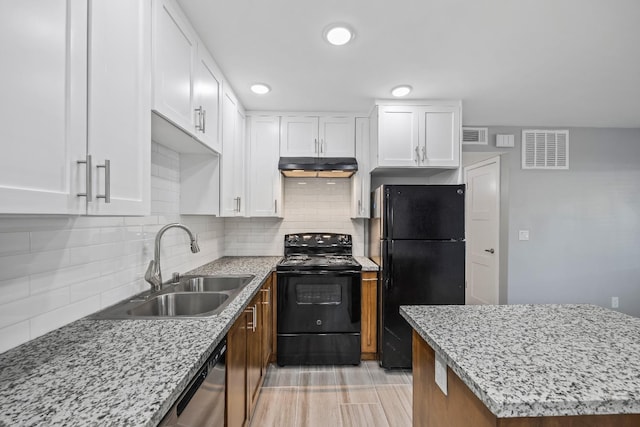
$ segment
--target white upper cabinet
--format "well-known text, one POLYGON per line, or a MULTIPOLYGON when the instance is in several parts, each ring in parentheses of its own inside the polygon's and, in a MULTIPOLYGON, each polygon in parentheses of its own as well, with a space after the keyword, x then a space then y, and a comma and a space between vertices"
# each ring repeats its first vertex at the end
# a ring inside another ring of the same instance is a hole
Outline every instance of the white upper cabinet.
POLYGON ((192 132, 195 128, 195 117, 193 88, 192 84, 195 77, 195 67, 197 51, 197 38, 188 21, 174 0, 159 0, 154 2, 153 59, 153 109, 167 119, 185 130, 192 132))
POLYGON ((370 184, 369 161, 370 123, 368 118, 357 117, 355 120, 355 139, 356 157, 358 164, 358 170, 351 179, 352 188, 351 193, 351 218, 369 218, 370 204, 370 184))
POLYGON ((149 191, 150 126, 149 122, 150 0, 122 0, 103 2, 49 0, 37 2, 3 2, 0 8, 0 38, 12 43, 3 43, 8 60, 0 70, 0 81, 2 86, 0 139, 4 142, 4 155, 0 157, 0 213, 135 215, 149 213, 149 191))
POLYGON ((195 105, 195 129, 197 137, 206 145, 217 152, 222 152, 222 147, 219 122, 220 111, 221 91, 222 82, 220 76, 221 75, 209 53, 199 44, 196 68, 196 76, 194 85, 195 105))
POLYGON ((460 101, 423 101, 423 104, 410 103, 395 105, 389 105, 385 104, 377 106, 377 120, 376 135, 372 139, 372 158, 374 167, 412 167, 435 168, 457 168, 460 164, 460 147, 461 105, 460 101))
POLYGON ((281 119, 280 155, 284 157, 355 157, 354 128, 354 117, 344 116, 320 116, 284 115, 281 119))
POLYGON ((319 117, 319 157, 355 157, 354 125, 355 121, 354 117, 319 117))
POLYGON ((150 103, 151 95, 150 72, 151 32, 151 0, 109 0, 108 2, 94 1, 90 3, 89 27, 88 150, 93 159, 92 170, 93 199, 88 202, 88 213, 98 215, 144 215, 150 213, 150 154, 151 142, 150 103))
POLYGON ((154 2, 153 49, 153 110, 158 114, 186 133, 186 135, 174 131, 159 120, 154 119, 154 138, 159 142, 181 152, 189 153, 214 151, 220 153, 222 148, 220 123, 221 119, 221 102, 222 74, 211 56, 198 37, 175 0, 158 0, 154 2), (193 139, 204 145, 195 144, 193 139))
POLYGON ((249 165, 248 169, 249 189, 249 216, 254 217, 264 216, 271 217, 283 217, 282 188, 282 176, 278 168, 279 155, 278 151, 280 139, 280 117, 274 116, 248 116, 249 140, 249 165))
POLYGON ((75 163, 86 158, 86 115, 87 1, 47 0, 38 2, 28 1, 5 1, 0 3, 0 36, 3 52, 3 64, 0 68, 0 118, 0 138, 3 152, 0 158, 0 213, 26 213, 77 214, 85 212, 87 200, 75 194, 84 191, 85 165, 75 163))
POLYGON ((244 113, 233 93, 225 86, 223 90, 222 113, 222 134, 223 154, 220 159, 221 174, 220 179, 220 217, 245 216, 246 209, 245 184, 245 152, 244 148, 245 122, 244 113))

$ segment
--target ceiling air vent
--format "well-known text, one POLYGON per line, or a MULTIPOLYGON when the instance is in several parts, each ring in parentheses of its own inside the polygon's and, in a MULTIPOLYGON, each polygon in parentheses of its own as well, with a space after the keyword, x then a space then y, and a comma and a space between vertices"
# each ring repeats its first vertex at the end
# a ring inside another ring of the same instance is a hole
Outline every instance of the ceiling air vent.
POLYGON ((522 130, 522 169, 569 169, 569 130, 522 130))
POLYGON ((466 145, 488 145, 488 128, 470 127, 462 127, 462 143, 466 145))

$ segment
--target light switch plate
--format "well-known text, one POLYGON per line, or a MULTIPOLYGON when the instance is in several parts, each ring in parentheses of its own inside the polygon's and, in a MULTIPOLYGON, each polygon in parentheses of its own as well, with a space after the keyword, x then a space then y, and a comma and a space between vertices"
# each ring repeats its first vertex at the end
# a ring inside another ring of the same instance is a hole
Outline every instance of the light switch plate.
POLYGON ((447 365, 443 358, 436 352, 435 355, 435 382, 445 395, 447 395, 447 365))
POLYGON ((519 230, 519 240, 522 241, 528 241, 529 239, 529 230, 519 230))

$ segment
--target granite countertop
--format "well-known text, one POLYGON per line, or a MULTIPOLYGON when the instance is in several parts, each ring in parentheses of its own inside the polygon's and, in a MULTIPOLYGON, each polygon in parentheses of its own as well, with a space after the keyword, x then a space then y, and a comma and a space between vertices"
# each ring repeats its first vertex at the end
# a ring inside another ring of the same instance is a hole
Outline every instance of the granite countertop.
POLYGON ((512 305, 486 306, 401 306, 401 314, 430 346, 446 360, 447 364, 496 417, 526 417, 631 413, 640 413, 640 319, 593 305, 512 305))
POLYGON ((373 261, 366 257, 360 256, 355 256, 356 261, 361 264, 362 268, 362 271, 378 271, 379 269, 378 265, 373 262, 373 261))
POLYGON ((81 319, 0 355, 0 426, 156 426, 167 412, 252 298, 273 269, 280 257, 224 257, 187 273, 194 274, 252 274, 256 276, 219 315, 210 318, 147 320, 101 320, 81 319))

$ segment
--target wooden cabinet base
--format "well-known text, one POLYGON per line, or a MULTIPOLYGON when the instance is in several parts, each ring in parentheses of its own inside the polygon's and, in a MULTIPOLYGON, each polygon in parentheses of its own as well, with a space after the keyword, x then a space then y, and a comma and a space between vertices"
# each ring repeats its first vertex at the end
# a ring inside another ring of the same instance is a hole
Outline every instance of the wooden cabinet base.
POLYGON ((435 382, 435 351, 413 330, 413 426, 428 427, 551 427, 629 427, 640 426, 640 414, 534 417, 504 418, 497 418, 473 393, 451 369, 447 368, 447 396, 442 392, 435 382))

